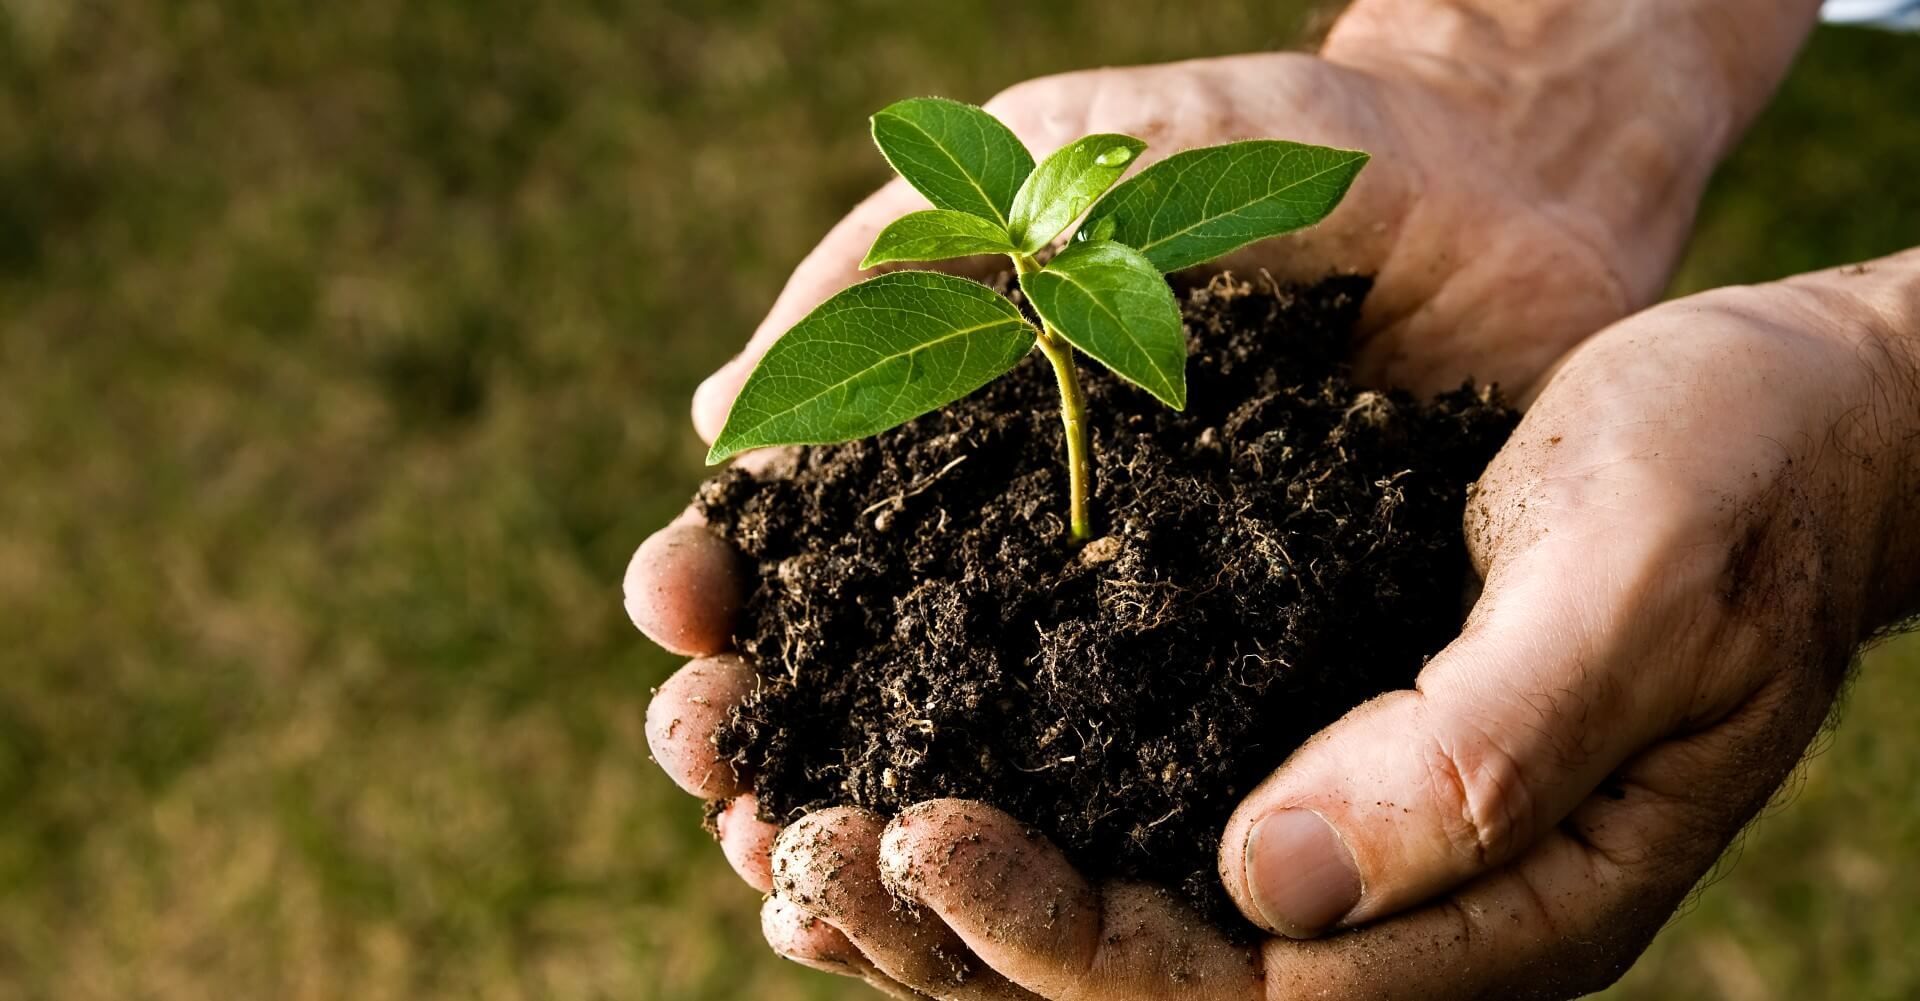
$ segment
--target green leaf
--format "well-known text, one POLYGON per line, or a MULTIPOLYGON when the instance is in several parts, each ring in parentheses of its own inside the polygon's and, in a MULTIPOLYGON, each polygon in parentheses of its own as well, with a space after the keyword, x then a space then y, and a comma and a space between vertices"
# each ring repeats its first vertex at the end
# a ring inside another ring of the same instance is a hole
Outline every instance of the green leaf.
POLYGON ((1140 252, 1116 242, 1073 243, 1042 269, 1021 278, 1022 289, 1041 316, 1071 344, 1175 409, 1185 409, 1187 345, 1178 306, 1163 275, 1140 252))
POLYGON ((1119 134, 1093 134, 1074 141, 1048 156, 1028 177, 1013 200, 1009 230, 1020 253, 1030 254, 1042 249, 1092 206, 1125 172, 1147 145, 1139 139, 1119 134))
POLYGON ((860 266, 864 269, 891 262, 910 261, 934 261, 980 254, 997 253, 1012 254, 1014 249, 1004 227, 964 212, 937 209, 911 213, 895 221, 880 233, 860 266))
POLYGON ((834 443, 872 435, 957 400, 1012 368, 1034 344, 1035 330, 1010 301, 982 285, 944 274, 910 271, 880 276, 845 290, 825 302, 774 343, 747 380, 707 458, 710 465, 749 449, 773 445, 834 443))
POLYGON ((1172 272, 1212 260, 1248 244, 1319 222, 1338 204, 1369 157, 1367 153, 1272 140, 1256 140, 1184 151, 1145 169, 1097 205, 1082 231, 1113 221, 1111 239, 1140 250, 1161 272, 1172 272))
POLYGON ((894 169, 938 208, 963 212, 1006 226, 1014 196, 1035 166, 1030 152, 1006 126, 981 108, 941 98, 917 98, 893 103, 872 117, 872 132, 875 142, 894 169))

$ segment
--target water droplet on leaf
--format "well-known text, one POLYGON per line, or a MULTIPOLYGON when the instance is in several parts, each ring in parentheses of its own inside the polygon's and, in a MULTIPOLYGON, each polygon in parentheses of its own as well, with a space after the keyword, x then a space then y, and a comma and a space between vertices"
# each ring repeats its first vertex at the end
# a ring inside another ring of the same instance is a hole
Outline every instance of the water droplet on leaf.
POLYGON ((1134 150, 1124 146, 1117 146, 1104 151, 1095 158, 1095 162, 1100 165, 1109 167, 1122 165, 1130 161, 1134 155, 1134 150))

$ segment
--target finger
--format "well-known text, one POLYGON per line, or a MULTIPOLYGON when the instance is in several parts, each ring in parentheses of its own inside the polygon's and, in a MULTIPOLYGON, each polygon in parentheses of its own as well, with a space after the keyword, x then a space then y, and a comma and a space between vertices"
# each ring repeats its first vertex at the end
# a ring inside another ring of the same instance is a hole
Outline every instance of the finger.
POLYGON ((762 893, 770 891, 772 882, 768 858, 778 829, 757 817, 757 801, 741 784, 728 764, 717 756, 712 733, 725 720, 730 709, 750 693, 757 680, 751 668, 737 656, 725 655, 690 662, 660 687, 647 709, 646 732, 651 754, 676 784, 696 797, 726 801, 712 817, 713 828, 726 859, 743 880, 762 893))
POLYGON ((739 794, 743 788, 729 765, 719 757, 713 742, 714 733, 725 721, 730 711, 753 691, 758 678, 744 660, 734 655, 719 655, 690 662, 661 685, 648 705, 645 728, 651 754, 677 785, 691 794, 708 799, 721 799, 739 794))
POLYGON ((1790 772, 1831 704, 1832 688, 1780 684, 1708 732, 1657 746, 1628 764, 1608 791, 1592 797, 1513 865, 1476 881, 1451 898, 1356 931, 1315 941, 1270 940, 1262 951, 1272 997, 1332 997, 1397 1001, 1446 1001, 1453 998, 1562 999, 1604 990, 1626 970, 1790 772))
POLYGON ((624 580, 625 606, 634 624, 654 642, 672 652, 688 656, 702 656, 722 652, 730 646, 732 628, 746 592, 745 578, 734 548, 685 514, 643 542, 630 561, 624 580))
POLYGON ((1138 884, 1112 883, 1097 890, 1081 877, 1057 847, 1009 816, 978 803, 952 799, 925 802, 906 810, 889 825, 881 841, 880 870, 894 891, 938 916, 980 960, 1015 983, 1051 1001, 1094 1001, 1119 997, 1260 998, 1260 976, 1251 950, 1230 944, 1212 925, 1163 890, 1138 884))
POLYGON ((1680 727, 1691 713, 1737 706, 1749 675, 1669 670, 1667 664, 1706 662, 1706 647, 1731 641, 1697 615, 1698 602, 1667 596, 1713 594, 1719 566, 1703 550, 1652 537, 1608 546, 1543 544, 1497 568, 1463 634, 1421 672, 1416 690, 1391 693, 1358 708, 1303 746, 1241 804, 1223 833, 1221 871, 1226 887, 1251 922, 1296 939, 1379 918, 1425 901, 1516 858, 1581 802, 1629 756, 1680 727))
POLYGON ((888 996, 905 1000, 922 997, 880 973, 838 930, 801 908, 777 897, 770 897, 763 904, 761 917, 763 934, 775 953, 789 960, 822 972, 862 979, 888 996))
POLYGON ((773 853, 774 890, 782 898, 818 916, 840 930, 881 972, 915 991, 948 1001, 1036 1001, 1033 997, 982 964, 938 918, 925 911, 902 909, 881 881, 876 859, 884 823, 876 814, 844 806, 810 814, 781 832, 773 853))
MULTIPOLYGON (((696 430, 709 444, 718 436, 735 396, 758 361, 772 343, 827 298, 858 281, 888 268, 863 271, 858 266, 882 229, 905 214, 929 207, 925 199, 897 177, 860 204, 830 231, 796 269, 744 349, 700 385, 694 394, 692 416, 696 430)), ((985 276, 984 271, 1005 267, 1004 261, 991 264, 973 260, 942 263, 941 270, 985 276)), ((931 264, 913 264, 920 269, 931 264)))
POLYGON ((713 818, 714 829, 724 855, 737 874, 752 887, 762 893, 770 893, 773 888, 770 856, 780 828, 759 818, 757 798, 750 794, 743 794, 728 801, 713 818))
POLYGON ((823 972, 855 976, 856 962, 867 965, 857 949, 836 929, 807 911, 779 897, 769 897, 762 905, 761 920, 763 935, 775 953, 789 960, 823 972))

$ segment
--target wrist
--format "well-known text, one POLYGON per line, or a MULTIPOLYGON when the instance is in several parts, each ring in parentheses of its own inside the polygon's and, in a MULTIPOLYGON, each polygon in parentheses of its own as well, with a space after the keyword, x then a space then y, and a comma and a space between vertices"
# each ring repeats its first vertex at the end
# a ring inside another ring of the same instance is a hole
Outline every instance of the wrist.
POLYGON ((1839 347, 1863 373, 1853 398, 1830 429, 1828 453, 1848 463, 1864 505, 1857 513, 1862 535, 1865 594, 1861 603, 1865 627, 1870 633, 1920 613, 1920 248, 1870 262, 1799 276, 1782 283, 1799 291, 1807 304, 1806 314, 1834 331, 1839 347))
POLYGON ((1403 126, 1413 129, 1479 129, 1476 135, 1457 137, 1504 167, 1500 182, 1527 185, 1529 197, 1562 213, 1564 222, 1612 262, 1635 305, 1656 300, 1691 228, 1698 201, 1712 172, 1776 87, 1815 20, 1819 0, 1629 0, 1601 5, 1576 0, 1356 0, 1331 30, 1321 56, 1393 84, 1411 85, 1454 107, 1403 126))

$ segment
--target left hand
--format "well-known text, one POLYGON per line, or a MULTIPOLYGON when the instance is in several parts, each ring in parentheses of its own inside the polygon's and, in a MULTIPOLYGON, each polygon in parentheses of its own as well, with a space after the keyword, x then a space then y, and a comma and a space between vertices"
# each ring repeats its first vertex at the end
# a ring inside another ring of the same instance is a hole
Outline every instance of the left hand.
MULTIPOLYGON (((926 802, 889 822, 850 807, 819 812, 788 827, 774 844, 767 929, 777 951, 807 963, 860 973, 890 991, 963 999, 1562 998, 1600 989, 1620 974, 1787 775, 1829 712, 1855 644, 1912 593, 1916 529, 1907 477, 1920 431, 1920 361, 1909 338, 1920 326, 1920 251, 1869 266, 1673 301, 1596 334, 1553 374, 1513 439, 1482 478, 1468 517, 1469 546, 1486 586, 1461 637, 1425 667, 1417 687, 1364 704, 1300 750, 1240 807, 1222 841, 1222 878, 1248 918, 1278 936, 1238 947, 1163 892, 1133 883, 1091 884, 1054 847, 1012 818, 975 802, 926 802), (921 906, 901 910, 888 890, 921 906), (1349 933, 1298 942, 1335 927, 1349 933)), ((661 762, 692 788, 687 763, 712 760, 695 725, 654 737, 661 762)))

